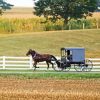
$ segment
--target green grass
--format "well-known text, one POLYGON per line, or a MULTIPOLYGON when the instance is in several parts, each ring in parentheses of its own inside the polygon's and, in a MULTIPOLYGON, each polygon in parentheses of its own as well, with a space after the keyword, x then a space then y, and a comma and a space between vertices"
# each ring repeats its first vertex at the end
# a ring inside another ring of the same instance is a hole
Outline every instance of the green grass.
POLYGON ((73 73, 69 73, 65 72, 67 73, 61 72, 57 72, 53 73, 47 72, 49 73, 42 73, 44 72, 40 73, 38 72, 34 72, 32 73, 0 73, 0 77, 9 78, 11 77, 23 79, 46 79, 50 78, 55 79, 100 79, 100 74, 98 73, 77 73, 71 74, 73 73))
POLYGON ((52 32, 54 31, 44 32, 40 32, 26 33, 4 34, 0 34, 0 56, 26 56, 26 52, 27 52, 29 48, 31 48, 35 50, 39 53, 46 53, 51 54, 56 56, 60 56, 60 48, 63 47, 85 47, 86 51, 86 57, 100 57, 100 30, 78 30, 74 31, 60 31, 52 32))

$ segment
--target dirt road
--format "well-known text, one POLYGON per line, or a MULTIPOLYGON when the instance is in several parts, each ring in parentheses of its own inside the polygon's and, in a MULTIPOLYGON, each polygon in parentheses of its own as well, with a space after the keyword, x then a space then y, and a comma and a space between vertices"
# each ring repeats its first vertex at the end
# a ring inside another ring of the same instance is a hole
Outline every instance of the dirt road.
POLYGON ((24 79, 8 78, 0 78, 0 100, 100 100, 100 80, 95 79, 89 80, 62 80, 46 79, 24 79))

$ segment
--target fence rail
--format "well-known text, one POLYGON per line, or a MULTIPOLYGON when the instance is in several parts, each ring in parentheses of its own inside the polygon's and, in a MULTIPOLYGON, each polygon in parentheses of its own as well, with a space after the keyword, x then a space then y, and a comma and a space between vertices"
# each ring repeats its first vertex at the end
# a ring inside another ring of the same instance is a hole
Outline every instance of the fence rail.
POLYGON ((29 57, 13 57, 4 56, 0 57, 0 69, 13 69, 11 70, 16 69, 14 70, 19 69, 24 69, 22 70, 28 69, 32 69, 33 65, 32 64, 33 60, 32 62, 32 57, 31 56, 29 57))
MULTIPOLYGON (((0 56, 0 67, 1 71, 2 69, 17 70, 27 70, 32 69, 33 65, 33 61, 31 56, 29 57, 12 57, 4 56, 0 56)), ((93 62, 93 70, 98 71, 100 71, 100 58, 87 58, 93 62)), ((36 66, 40 66, 38 67, 42 66, 41 69, 44 68, 46 69, 47 67, 45 66, 47 66, 45 62, 42 62, 40 63, 36 66)), ((60 59, 60 57, 57 57, 57 59, 60 59)))

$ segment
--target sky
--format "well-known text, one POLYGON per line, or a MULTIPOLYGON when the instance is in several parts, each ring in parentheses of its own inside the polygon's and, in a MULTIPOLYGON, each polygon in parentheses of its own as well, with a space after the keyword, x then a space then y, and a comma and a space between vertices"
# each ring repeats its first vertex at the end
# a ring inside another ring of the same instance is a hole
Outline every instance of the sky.
POLYGON ((14 5, 14 6, 19 7, 33 7, 34 3, 33 0, 4 0, 7 2, 14 5))

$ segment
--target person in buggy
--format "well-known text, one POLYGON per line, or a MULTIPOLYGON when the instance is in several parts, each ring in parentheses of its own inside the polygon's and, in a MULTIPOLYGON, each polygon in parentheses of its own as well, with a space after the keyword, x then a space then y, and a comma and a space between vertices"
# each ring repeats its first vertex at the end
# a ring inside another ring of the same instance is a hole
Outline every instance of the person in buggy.
POLYGON ((72 60, 72 52, 69 50, 67 50, 67 60, 70 61, 72 60))

